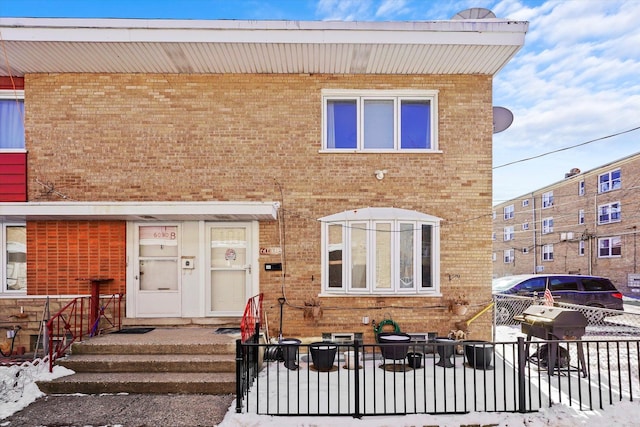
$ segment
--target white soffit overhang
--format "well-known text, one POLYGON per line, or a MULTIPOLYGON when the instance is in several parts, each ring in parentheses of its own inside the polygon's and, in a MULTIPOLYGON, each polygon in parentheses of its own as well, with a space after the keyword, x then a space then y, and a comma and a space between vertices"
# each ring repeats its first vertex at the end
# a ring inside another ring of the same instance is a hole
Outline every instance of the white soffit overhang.
POLYGON ((0 221, 12 222, 21 222, 33 220, 116 220, 139 221, 183 221, 198 220, 221 221, 246 221, 250 220, 271 221, 276 220, 279 202, 30 202, 26 203, 10 202, 0 204, 0 221))
POLYGON ((523 46, 528 22, 499 19, 471 19, 444 21, 402 22, 353 22, 325 21, 159 20, 29 18, 0 18, 1 58, 0 75, 22 76, 31 73, 174 73, 197 74, 240 73, 416 74, 496 74, 523 46))
POLYGON ((349 210, 318 219, 323 222, 362 221, 375 220, 382 221, 386 220, 411 221, 418 221, 440 223, 441 218, 426 214, 417 211, 388 207, 368 207, 359 209, 349 210))

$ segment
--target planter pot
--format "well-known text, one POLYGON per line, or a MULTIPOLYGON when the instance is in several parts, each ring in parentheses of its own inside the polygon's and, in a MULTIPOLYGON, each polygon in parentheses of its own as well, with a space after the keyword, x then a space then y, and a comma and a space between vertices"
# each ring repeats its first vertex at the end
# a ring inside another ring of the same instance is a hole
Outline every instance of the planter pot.
POLYGON ((316 342, 309 345, 309 349, 313 365, 318 371, 324 371, 322 372, 330 371, 333 367, 337 352, 337 345, 329 342, 316 342))
POLYGON ((411 336, 405 333, 388 332, 388 333, 383 332, 377 335, 378 343, 383 344, 389 344, 380 347, 381 352, 384 359, 403 360, 405 359, 408 352, 411 336))
POLYGON ((491 365, 493 360, 494 352, 494 344, 484 341, 476 341, 463 341, 464 350, 466 359, 469 366, 475 369, 481 369, 483 370, 492 369, 491 365))
POLYGON ((415 353, 411 352, 407 354, 407 364, 411 367, 415 369, 421 368, 423 354, 418 352, 415 353))
MULTIPOLYGON (((359 369, 360 367, 360 361, 361 360, 356 360, 354 351, 346 351, 345 353, 344 351, 345 364, 345 368, 348 369, 359 369)), ((361 355, 360 353, 359 358, 360 359, 361 355)))
POLYGON ((297 360, 298 348, 301 342, 299 339, 291 338, 284 338, 279 344, 282 349, 282 354, 284 361, 284 365, 287 369, 294 370, 298 369, 297 360))
POLYGON ((450 368, 455 366, 451 359, 454 354, 455 347, 456 341, 445 337, 439 337, 435 339, 438 354, 440 358, 436 365, 446 368, 450 368))

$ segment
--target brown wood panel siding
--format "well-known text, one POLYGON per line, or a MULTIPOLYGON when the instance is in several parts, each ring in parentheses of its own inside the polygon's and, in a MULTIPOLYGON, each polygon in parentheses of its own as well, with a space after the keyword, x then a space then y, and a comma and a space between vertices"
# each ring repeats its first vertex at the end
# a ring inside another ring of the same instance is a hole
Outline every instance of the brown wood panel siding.
POLYGON ((0 153, 0 202, 22 202, 27 201, 27 153, 0 153))

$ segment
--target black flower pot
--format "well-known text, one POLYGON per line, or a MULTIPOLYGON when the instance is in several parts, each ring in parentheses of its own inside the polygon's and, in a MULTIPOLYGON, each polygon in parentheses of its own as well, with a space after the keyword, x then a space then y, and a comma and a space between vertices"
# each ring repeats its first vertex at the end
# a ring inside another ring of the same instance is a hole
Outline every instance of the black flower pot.
POLYGON ((494 344, 484 341, 473 340, 475 341, 463 341, 465 356, 469 366, 475 369, 483 369, 481 370, 493 369, 491 366, 494 354, 494 344))
POLYGON ((301 342, 299 339, 293 338, 285 338, 280 341, 279 345, 281 346, 284 361, 284 365, 287 369, 294 370, 298 369, 297 360, 298 348, 301 342))
POLYGON ((418 352, 414 353, 415 352, 409 352, 407 355, 407 364, 411 367, 415 369, 421 368, 423 354, 418 352))
POLYGON ((337 352, 337 345, 330 342, 316 342, 309 345, 309 350, 314 368, 322 372, 330 371, 333 367, 337 352))

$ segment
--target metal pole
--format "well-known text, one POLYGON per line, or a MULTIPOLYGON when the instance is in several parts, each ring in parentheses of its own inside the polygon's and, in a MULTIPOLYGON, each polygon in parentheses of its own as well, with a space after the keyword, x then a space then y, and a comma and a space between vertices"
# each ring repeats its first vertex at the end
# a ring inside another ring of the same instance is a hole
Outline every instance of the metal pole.
POLYGON ((282 342, 283 333, 282 335, 283 327, 283 306, 286 301, 287 300, 283 297, 277 298, 280 305, 280 316, 279 333, 278 342, 282 342))

